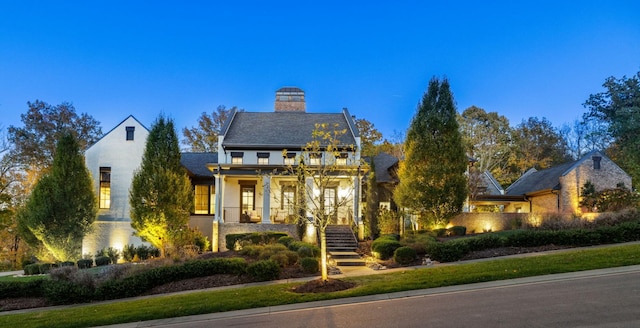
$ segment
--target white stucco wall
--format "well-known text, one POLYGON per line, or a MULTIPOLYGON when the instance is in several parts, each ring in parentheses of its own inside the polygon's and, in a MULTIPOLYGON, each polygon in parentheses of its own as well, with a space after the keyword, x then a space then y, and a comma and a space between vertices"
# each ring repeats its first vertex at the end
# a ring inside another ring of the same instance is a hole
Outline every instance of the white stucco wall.
POLYGON ((94 255, 97 250, 107 247, 122 247, 126 244, 141 245, 142 241, 137 237, 132 236, 133 230, 130 223, 129 191, 134 171, 140 167, 146 141, 149 131, 131 115, 88 149, 85 153, 86 164, 92 176, 95 191, 99 198, 100 167, 111 167, 111 205, 109 209, 100 209, 93 233, 84 238, 83 245, 83 254, 89 254, 94 255), (135 127, 133 140, 126 140, 126 127, 135 127))

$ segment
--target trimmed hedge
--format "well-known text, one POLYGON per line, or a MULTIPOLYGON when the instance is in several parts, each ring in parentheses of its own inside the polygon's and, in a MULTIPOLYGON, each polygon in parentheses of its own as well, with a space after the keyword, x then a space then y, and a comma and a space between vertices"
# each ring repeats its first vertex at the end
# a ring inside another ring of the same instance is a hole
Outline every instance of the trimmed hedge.
POLYGON ((0 281, 0 299, 23 297, 40 297, 44 296, 42 286, 46 279, 37 279, 25 281, 0 281))
POLYGON ((154 287, 171 282, 180 280, 217 274, 245 274, 247 266, 246 263, 242 258, 216 258, 207 260, 195 260, 186 262, 180 265, 157 267, 123 279, 113 280, 107 281, 98 287, 95 292, 95 299, 113 299, 137 296, 149 290, 154 287))
POLYGON ((310 257, 305 257, 300 260, 300 265, 304 273, 313 274, 318 272, 319 270, 319 263, 317 259, 310 257))
POLYGON ((572 229, 552 231, 548 230, 523 230, 514 232, 502 237, 492 234, 485 234, 474 237, 456 239, 429 245, 427 251, 432 259, 442 262, 450 262, 459 260, 471 251, 478 251, 492 248, 505 247, 536 247, 548 245, 581 246, 586 246, 634 241, 640 240, 640 222, 626 222, 613 226, 601 226, 591 229, 572 229))
POLYGON ((274 280, 278 278, 281 272, 281 268, 279 264, 272 260, 263 260, 252 263, 247 266, 247 272, 254 280, 259 281, 265 281, 274 280))
POLYGON ((268 244, 277 243, 280 238, 283 237, 288 236, 288 234, 283 232, 255 232, 251 233, 247 233, 229 234, 225 236, 225 244, 227 249, 231 250, 235 249, 236 242, 243 244, 261 245, 268 244))

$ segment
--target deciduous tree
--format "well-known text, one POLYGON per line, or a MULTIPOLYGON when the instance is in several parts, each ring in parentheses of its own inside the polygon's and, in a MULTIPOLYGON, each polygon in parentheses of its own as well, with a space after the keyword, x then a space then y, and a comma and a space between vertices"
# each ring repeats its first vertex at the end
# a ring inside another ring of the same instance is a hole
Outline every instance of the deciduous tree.
POLYGON ((366 157, 370 157, 375 156, 378 152, 378 145, 382 139, 382 133, 375 128, 374 124, 369 121, 365 119, 356 119, 355 122, 361 138, 361 156, 366 157))
POLYGON ((188 222, 193 204, 193 192, 187 173, 180 163, 181 156, 173 121, 161 115, 154 123, 148 135, 141 166, 134 174, 130 191, 131 219, 131 224, 141 238, 161 250, 161 255, 164 256, 175 247, 179 247, 181 242, 190 239, 183 236, 189 231, 188 222))
POLYGON ((440 82, 435 76, 431 80, 408 130, 405 145, 405 159, 400 161, 399 176, 400 182, 394 192, 394 198, 399 205, 419 213, 423 223, 435 225, 446 224, 451 217, 460 212, 467 194, 467 181, 465 175, 468 162, 468 158, 465 153, 459 128, 456 118, 456 112, 454 102, 447 78, 440 82))
POLYGON ((629 78, 625 76, 619 79, 612 77, 607 78, 603 85, 606 91, 590 95, 589 99, 583 104, 589 111, 583 116, 587 119, 594 119, 606 125, 609 133, 614 139, 613 151, 608 154, 638 182, 640 178, 640 139, 638 135, 640 128, 640 71, 629 78))
POLYGON ((63 134, 71 132, 77 140, 80 150, 83 151, 98 140, 103 135, 98 122, 91 116, 85 113, 78 115, 73 105, 65 102, 55 106, 37 100, 33 102, 28 102, 28 113, 20 115, 24 127, 9 126, 8 131, 8 140, 13 144, 15 155, 15 160, 24 165, 38 167, 38 170, 46 170, 52 163, 54 156, 57 142, 63 134))
POLYGON ((218 135, 224 124, 229 117, 232 111, 237 110, 235 106, 229 109, 222 105, 219 105, 217 109, 210 114, 203 112, 199 118, 197 127, 185 128, 182 130, 184 138, 182 142, 186 147, 187 145, 189 151, 196 152, 217 152, 217 145, 218 135))
POLYGON ((51 170, 39 179, 25 206, 18 214, 18 219, 57 260, 61 261, 76 260, 80 258, 83 237, 89 232, 97 214, 97 202, 89 172, 85 165, 84 157, 81 152, 80 145, 72 132, 63 133, 57 144, 51 170))

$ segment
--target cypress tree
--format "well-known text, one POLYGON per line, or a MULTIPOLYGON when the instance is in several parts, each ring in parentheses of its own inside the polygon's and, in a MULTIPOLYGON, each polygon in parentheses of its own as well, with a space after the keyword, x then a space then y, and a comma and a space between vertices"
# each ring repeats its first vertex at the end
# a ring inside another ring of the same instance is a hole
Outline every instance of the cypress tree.
POLYGON ((160 116, 154 123, 148 136, 140 169, 134 173, 130 195, 132 227, 136 230, 136 234, 159 249, 163 257, 166 251, 177 244, 189 232, 188 223, 193 203, 193 191, 186 171, 180 164, 180 153, 178 140, 172 120, 160 116))
POLYGON ((419 105, 408 130, 405 142, 405 158, 401 161, 398 174, 400 181, 394 192, 394 199, 402 207, 408 208, 418 214, 422 223, 429 225, 445 225, 451 217, 460 212, 467 194, 467 183, 465 175, 468 159, 465 154, 461 136, 456 118, 455 104, 447 78, 441 82, 435 77, 430 80, 428 88, 419 105))
POLYGON ((81 256, 82 239, 89 232, 97 214, 97 202, 89 172, 86 167, 84 158, 80 151, 78 140, 69 132, 65 132, 58 141, 52 166, 51 171, 45 174, 36 184, 24 208, 20 211, 18 218, 23 226, 59 261, 78 260, 81 256))

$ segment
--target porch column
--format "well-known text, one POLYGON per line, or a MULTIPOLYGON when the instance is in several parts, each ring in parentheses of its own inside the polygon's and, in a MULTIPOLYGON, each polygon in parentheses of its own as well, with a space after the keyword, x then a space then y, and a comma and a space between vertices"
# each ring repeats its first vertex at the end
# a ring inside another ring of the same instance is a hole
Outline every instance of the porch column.
POLYGON ((221 176, 220 171, 220 167, 218 167, 218 171, 215 175, 215 211, 214 222, 223 222, 223 208, 222 204, 223 200, 223 190, 224 190, 223 186, 224 180, 221 176))
POLYGON ((263 197, 262 219, 261 222, 263 224, 267 224, 271 223, 270 218, 270 202, 271 194, 270 190, 271 180, 271 176, 266 175, 262 177, 263 197))
POLYGON ((356 226, 358 230, 358 234, 357 236, 360 241, 364 240, 364 224, 361 218, 360 204, 361 196, 361 185, 360 170, 359 166, 357 175, 354 179, 354 202, 353 215, 356 226))

